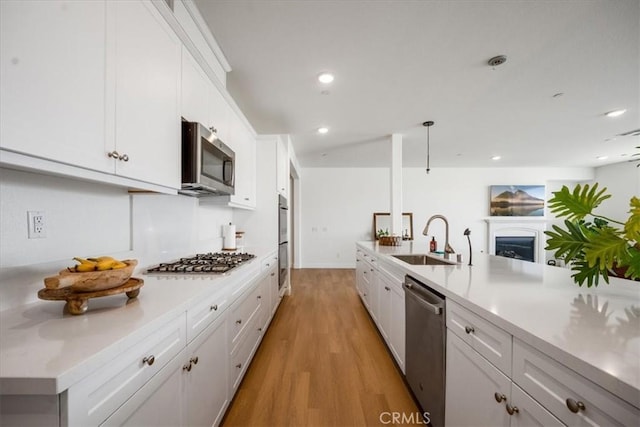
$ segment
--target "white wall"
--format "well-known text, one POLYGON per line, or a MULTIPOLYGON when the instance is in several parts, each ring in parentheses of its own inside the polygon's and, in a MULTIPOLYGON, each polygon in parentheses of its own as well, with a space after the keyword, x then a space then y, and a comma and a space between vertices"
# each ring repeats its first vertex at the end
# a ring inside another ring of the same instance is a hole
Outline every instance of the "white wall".
POLYGON ((0 310, 35 301, 37 290, 43 287, 43 278, 74 264, 72 257, 110 255, 120 258, 135 258, 139 260, 138 271, 153 264, 200 252, 218 251, 222 246, 222 225, 232 221, 233 209, 219 205, 200 203, 196 198, 155 194, 129 194, 126 189, 111 186, 0 168, 0 198, 1 204, 0 227, 0 310), (27 210, 46 211, 47 239, 27 239, 27 210))
POLYGON ((640 197, 640 168, 636 167, 636 163, 624 162, 596 168, 594 182, 598 183, 600 188, 607 188, 607 192, 613 196, 606 200, 597 208, 596 213, 624 222, 629 216, 630 207, 629 202, 633 196, 640 197))
MULTIPOLYGON (((301 264, 303 268, 325 267, 342 268, 353 268, 355 264, 355 241, 371 239, 372 221, 373 212, 389 212, 390 172, 388 168, 307 168, 303 170, 301 205, 302 213, 301 235, 302 243, 302 257, 301 264)), ((416 239, 428 239, 421 234, 428 218, 435 214, 442 214, 448 218, 450 229, 450 244, 456 251, 465 254, 469 249, 463 232, 466 227, 471 229, 471 238, 474 251, 487 251, 487 223, 483 220, 489 216, 489 186, 505 184, 530 185, 546 185, 547 194, 573 182, 593 179, 594 173, 592 168, 565 169, 561 168, 452 168, 434 169, 427 176, 423 168, 403 168, 403 212, 413 212, 414 222, 414 235, 416 239)), ((444 225, 440 220, 432 224, 430 232, 436 236, 440 248, 444 247, 444 225)))
POLYGON ((300 239, 301 255, 300 264, 301 268, 352 268, 355 263, 355 241, 371 239, 373 212, 389 212, 390 200, 390 180, 388 168, 305 168, 303 172, 301 182, 301 195, 299 203, 301 210, 300 239))

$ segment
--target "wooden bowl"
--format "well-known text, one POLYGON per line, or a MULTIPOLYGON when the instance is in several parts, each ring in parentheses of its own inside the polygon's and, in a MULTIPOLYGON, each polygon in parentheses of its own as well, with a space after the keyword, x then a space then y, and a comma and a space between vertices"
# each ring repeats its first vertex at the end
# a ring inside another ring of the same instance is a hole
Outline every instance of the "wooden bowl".
POLYGON ((98 271, 84 272, 75 272, 67 270, 60 271, 58 276, 50 277, 44 279, 46 289, 55 289, 69 287, 74 291, 85 292, 91 292, 114 288, 122 285, 128 281, 132 274, 134 269, 138 262, 137 260, 122 260, 127 266, 120 269, 98 271))

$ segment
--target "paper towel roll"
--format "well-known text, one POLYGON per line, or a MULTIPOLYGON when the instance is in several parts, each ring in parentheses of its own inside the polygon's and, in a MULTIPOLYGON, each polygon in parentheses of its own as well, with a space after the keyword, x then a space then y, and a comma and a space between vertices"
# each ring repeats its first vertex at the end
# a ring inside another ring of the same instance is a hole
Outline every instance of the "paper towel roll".
POLYGON ((236 226, 231 224, 223 226, 223 250, 236 250, 236 226))

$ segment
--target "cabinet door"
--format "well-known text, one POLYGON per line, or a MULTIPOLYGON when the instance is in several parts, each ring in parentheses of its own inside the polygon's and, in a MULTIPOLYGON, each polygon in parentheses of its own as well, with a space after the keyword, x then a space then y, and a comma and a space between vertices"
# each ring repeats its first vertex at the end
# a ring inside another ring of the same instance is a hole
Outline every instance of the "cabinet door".
POLYGON ((6 149, 47 159, 100 171, 114 172, 114 161, 108 158, 105 140, 105 35, 106 17, 104 1, 79 2, 59 1, 4 1, 0 2, 0 76, 0 127, 2 131, 1 147, 6 149))
POLYGON ((109 2, 115 16, 113 32, 109 38, 113 43, 109 48, 114 58, 115 78, 111 81, 115 86, 115 148, 121 156, 127 156, 128 161, 117 161, 116 174, 176 189, 180 187, 180 88, 181 44, 179 39, 150 1, 109 2))
POLYGON ((448 332, 447 339, 447 358, 445 419, 446 425, 462 427, 467 426, 508 426, 511 418, 505 409, 505 401, 498 402, 495 397, 495 392, 506 397, 510 396, 510 380, 456 335, 448 332))
POLYGON ((240 118, 234 115, 232 120, 231 133, 229 141, 235 152, 235 193, 231 196, 230 200, 235 207, 255 208, 256 204, 255 191, 256 151, 255 140, 240 118))
POLYGON ((388 279, 379 273, 378 278, 379 287, 378 304, 379 309, 378 312, 378 324, 381 334, 389 346, 391 346, 390 341, 391 317, 391 307, 392 301, 391 286, 388 279))
POLYGON ((212 85, 207 76, 199 65, 187 50, 183 47, 182 55, 181 117, 189 121, 201 123, 207 128, 212 126, 209 108, 209 92, 212 85))
POLYGON ((209 121, 210 125, 217 129, 217 136, 226 144, 230 136, 230 122, 231 109, 223 96, 213 83, 209 81, 208 95, 209 109, 209 121))
POLYGON ((278 307, 281 300, 279 292, 278 261, 276 257, 274 257, 275 264, 272 266, 269 275, 270 279, 271 304, 271 312, 270 317, 274 317, 273 316, 278 307))
POLYGON ((187 358, 185 362, 183 373, 185 377, 187 426, 207 426, 218 425, 229 401, 228 390, 228 355, 226 331, 226 316, 223 315, 213 323, 187 347, 187 358))
POLYGON ((283 139, 278 137, 277 152, 277 191, 285 197, 288 197, 289 183, 289 165, 288 142, 288 138, 283 139))
POLYGON ((184 390, 182 381, 181 366, 185 351, 184 350, 178 355, 135 394, 120 407, 101 425, 106 426, 129 426, 133 427, 144 426, 173 426, 184 425, 184 390))
POLYGON ((404 292, 401 286, 391 286, 391 318, 389 334, 389 341, 391 350, 402 371, 405 372, 405 297, 404 292))
POLYGON ((511 427, 522 427, 537 426, 541 427, 564 426, 561 422, 515 384, 512 383, 510 404, 516 407, 517 411, 511 418, 511 427))

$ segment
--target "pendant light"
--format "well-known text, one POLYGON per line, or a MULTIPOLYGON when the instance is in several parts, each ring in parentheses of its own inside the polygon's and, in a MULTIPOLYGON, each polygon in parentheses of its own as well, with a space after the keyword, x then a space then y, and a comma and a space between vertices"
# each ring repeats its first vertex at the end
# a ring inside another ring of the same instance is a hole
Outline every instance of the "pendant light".
POLYGON ((427 142, 426 149, 426 173, 429 174, 430 170, 430 147, 429 132, 429 128, 434 125, 434 121, 426 121, 422 123, 425 128, 426 126, 426 144, 427 142))

